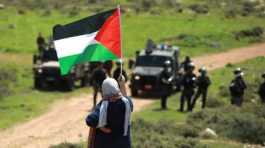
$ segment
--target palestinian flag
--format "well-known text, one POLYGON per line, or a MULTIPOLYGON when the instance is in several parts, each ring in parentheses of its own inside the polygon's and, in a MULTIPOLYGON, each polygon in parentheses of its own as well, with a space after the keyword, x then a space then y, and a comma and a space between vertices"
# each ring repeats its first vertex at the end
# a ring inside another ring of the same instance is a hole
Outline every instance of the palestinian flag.
POLYGON ((63 25, 56 25, 53 29, 53 35, 55 47, 60 65, 61 73, 63 75, 68 74, 72 67, 76 64, 91 61, 101 61, 112 60, 121 58, 121 48, 120 15, 120 10, 118 7, 117 9, 111 10, 91 16, 75 22, 69 24, 63 25))

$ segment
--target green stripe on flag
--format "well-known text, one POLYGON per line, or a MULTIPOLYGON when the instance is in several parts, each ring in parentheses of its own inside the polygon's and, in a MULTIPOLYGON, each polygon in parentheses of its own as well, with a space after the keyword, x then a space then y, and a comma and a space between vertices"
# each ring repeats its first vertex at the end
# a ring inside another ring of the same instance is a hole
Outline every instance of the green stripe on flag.
POLYGON ((61 70, 61 74, 64 75, 68 73, 75 64, 77 64, 92 61, 101 61, 103 62, 107 60, 113 60, 118 59, 118 57, 105 47, 101 44, 93 44, 91 45, 90 45, 85 49, 83 53, 75 55, 64 57, 59 59, 60 66, 61 70))

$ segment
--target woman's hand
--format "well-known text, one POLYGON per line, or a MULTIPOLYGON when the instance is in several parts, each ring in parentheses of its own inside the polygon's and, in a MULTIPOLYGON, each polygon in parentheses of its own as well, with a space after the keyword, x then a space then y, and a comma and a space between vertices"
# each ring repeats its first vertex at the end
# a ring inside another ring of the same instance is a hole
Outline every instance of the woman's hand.
POLYGON ((98 129, 102 130, 101 131, 108 134, 112 132, 111 129, 103 127, 98 129))

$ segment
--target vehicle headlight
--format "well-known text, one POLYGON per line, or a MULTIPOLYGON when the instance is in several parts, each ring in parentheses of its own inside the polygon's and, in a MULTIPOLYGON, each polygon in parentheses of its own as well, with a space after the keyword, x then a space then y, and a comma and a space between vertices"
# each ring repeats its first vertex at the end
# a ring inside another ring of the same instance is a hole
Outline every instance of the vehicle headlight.
POLYGON ((135 81, 136 80, 140 80, 140 76, 139 75, 135 75, 137 76, 134 76, 135 81))
POLYGON ((36 70, 39 72, 37 73, 42 73, 44 71, 41 69, 36 70))

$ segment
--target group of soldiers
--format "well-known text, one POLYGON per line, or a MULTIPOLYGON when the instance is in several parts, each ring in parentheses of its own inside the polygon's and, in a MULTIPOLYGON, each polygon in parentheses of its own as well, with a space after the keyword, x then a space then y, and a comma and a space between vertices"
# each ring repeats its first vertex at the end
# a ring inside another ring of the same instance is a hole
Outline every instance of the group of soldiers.
MULTIPOLYGON (((184 61, 185 62, 181 63, 180 68, 183 69, 183 74, 180 81, 181 90, 180 105, 179 110, 180 112, 184 112, 184 107, 186 103, 187 105, 187 111, 192 111, 196 104, 197 99, 202 96, 202 108, 205 108, 208 89, 211 83, 211 81, 208 75, 207 76, 207 71, 205 67, 200 68, 199 70, 200 76, 199 74, 198 78, 194 72, 195 68, 194 64, 191 60, 190 57, 187 56, 184 61)), ((160 77, 161 79, 162 94, 161 97, 161 108, 163 109, 167 109, 167 105, 166 104, 168 96, 171 94, 172 86, 171 79, 172 71, 168 70, 170 67, 169 61, 165 61, 165 67, 160 77)))
MULTIPOLYGON (((200 68, 198 77, 194 72, 195 68, 194 64, 188 55, 182 63, 180 67, 183 71, 183 75, 181 76, 180 85, 181 87, 180 106, 178 111, 184 112, 185 102, 187 105, 187 111, 190 112, 193 110, 199 97, 203 98, 201 99, 202 104, 201 107, 202 109, 206 107, 206 103, 208 91, 208 89, 211 84, 211 78, 207 75, 207 71, 205 67, 200 68)), ((231 95, 231 104, 239 107, 242 105, 244 98, 244 93, 247 87, 247 86, 243 78, 244 74, 240 67, 234 70, 234 78, 231 82, 229 86, 229 90, 231 95)), ((170 61, 166 61, 164 69, 160 76, 161 80, 162 93, 161 98, 161 109, 167 109, 167 99, 171 93, 172 87, 171 79, 172 71, 170 71, 170 61)), ((260 86, 258 92, 262 103, 265 103, 265 74, 263 72, 262 77, 264 81, 260 86)))

